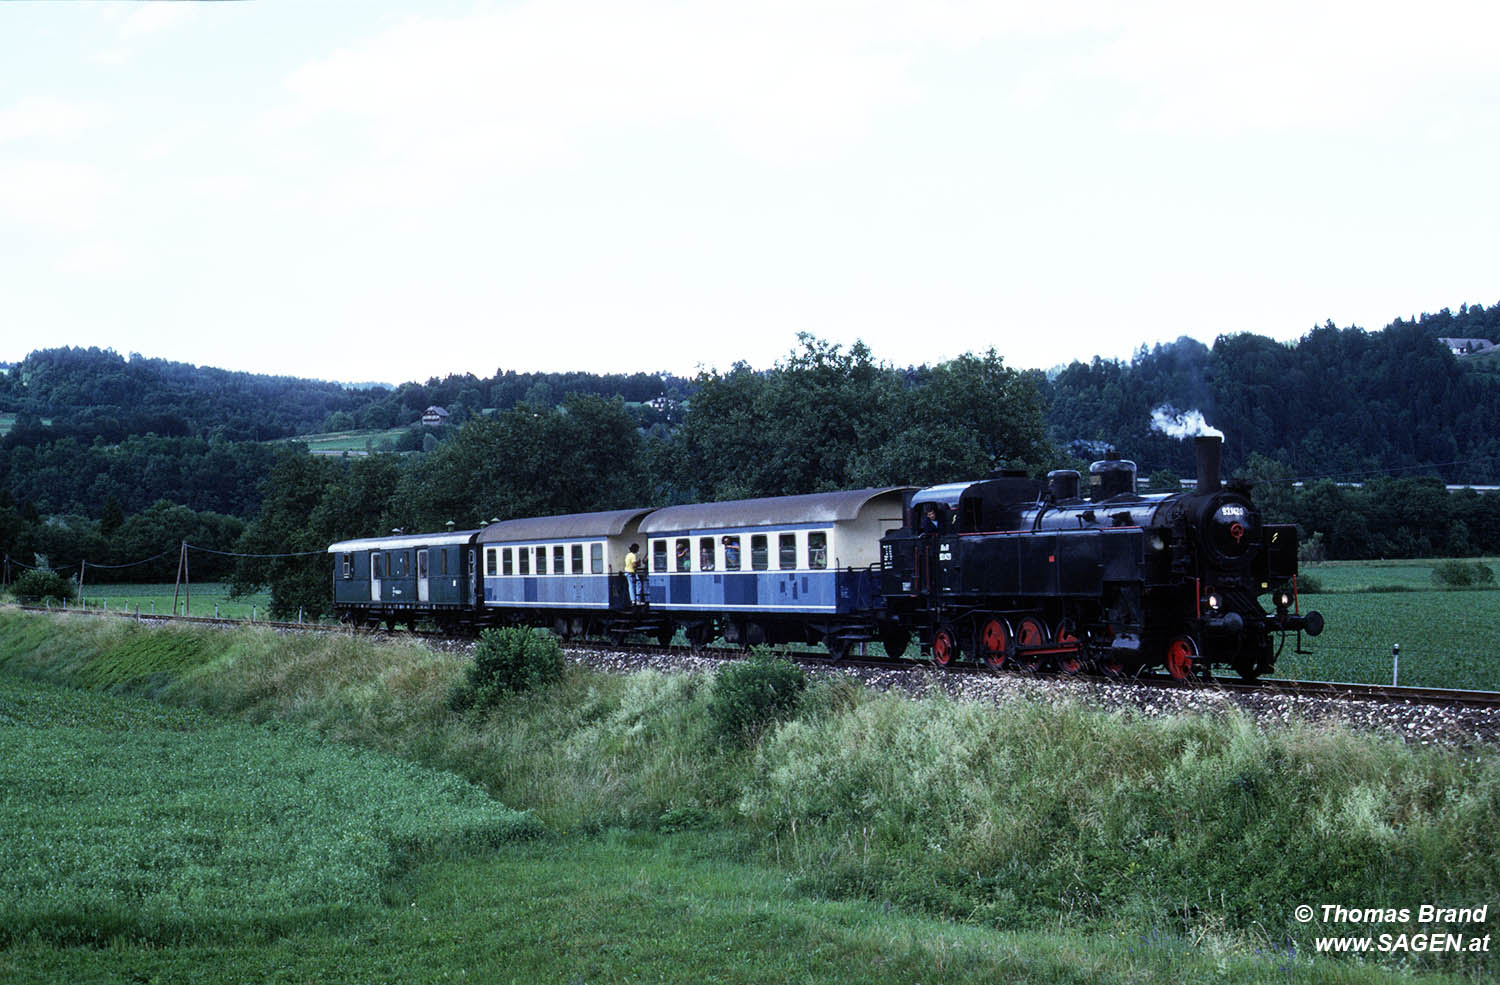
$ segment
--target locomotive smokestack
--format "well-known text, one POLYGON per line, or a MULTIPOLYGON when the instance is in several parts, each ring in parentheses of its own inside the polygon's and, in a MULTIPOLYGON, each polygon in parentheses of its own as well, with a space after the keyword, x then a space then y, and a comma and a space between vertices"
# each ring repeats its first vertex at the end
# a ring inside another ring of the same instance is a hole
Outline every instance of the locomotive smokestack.
POLYGON ((1221 488, 1220 477, 1220 454, 1222 441, 1221 437, 1204 435, 1195 438, 1197 492, 1204 493, 1216 492, 1221 488))

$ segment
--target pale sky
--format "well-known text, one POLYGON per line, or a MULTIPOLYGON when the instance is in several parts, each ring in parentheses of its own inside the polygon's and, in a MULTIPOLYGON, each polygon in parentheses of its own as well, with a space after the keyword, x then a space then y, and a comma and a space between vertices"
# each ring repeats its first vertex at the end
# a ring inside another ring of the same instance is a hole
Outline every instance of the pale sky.
POLYGON ((1491 3, 1063 2, 596 0, 102 3, 0 2, 0 361, 55 345, 95 346, 232 369, 354 381, 534 370, 649 371, 773 364, 804 330, 843 344, 862 337, 880 360, 904 366, 995 347, 1010 366, 1044 368, 1089 356, 1126 357, 1143 343, 1248 330, 1288 340, 1327 320, 1377 329, 1396 317, 1500 300, 1500 8, 1491 3))

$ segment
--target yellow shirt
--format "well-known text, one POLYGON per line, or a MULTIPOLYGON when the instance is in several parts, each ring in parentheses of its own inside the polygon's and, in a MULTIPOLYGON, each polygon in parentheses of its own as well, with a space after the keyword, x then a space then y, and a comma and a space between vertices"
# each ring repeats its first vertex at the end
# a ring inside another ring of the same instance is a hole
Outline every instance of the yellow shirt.
POLYGON ((638 563, 637 555, 633 552, 629 552, 626 556, 624 565, 624 569, 627 574, 634 574, 638 563))

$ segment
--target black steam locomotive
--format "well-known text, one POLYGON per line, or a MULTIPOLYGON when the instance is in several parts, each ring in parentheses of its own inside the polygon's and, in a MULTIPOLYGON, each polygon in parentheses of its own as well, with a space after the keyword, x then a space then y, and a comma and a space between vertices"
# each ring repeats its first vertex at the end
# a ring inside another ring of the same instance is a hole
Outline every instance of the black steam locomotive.
POLYGON ((1270 672, 1287 633, 1319 634, 1324 624, 1319 612, 1298 613, 1296 528, 1262 523, 1245 487, 1219 482, 1219 437, 1197 438, 1198 483, 1192 492, 1138 496, 1134 462, 1101 460, 1090 467, 1088 497, 1081 496, 1079 472, 1053 471, 1045 483, 1018 473, 1002 473, 983 481, 926 488, 912 495, 904 526, 881 539, 885 619, 914 631, 940 666, 968 656, 996 667, 1033 669, 1046 664, 1073 673, 1092 663, 1108 673, 1127 674, 1160 664, 1176 678, 1194 677, 1226 664, 1247 680, 1270 672), (1271 597, 1272 612, 1262 608, 1259 598, 1271 597))

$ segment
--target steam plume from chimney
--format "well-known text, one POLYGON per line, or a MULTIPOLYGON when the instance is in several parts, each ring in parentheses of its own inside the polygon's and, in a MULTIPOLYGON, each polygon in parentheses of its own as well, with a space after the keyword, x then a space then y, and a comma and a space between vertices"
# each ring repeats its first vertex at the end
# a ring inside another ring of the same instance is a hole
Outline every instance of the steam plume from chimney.
POLYGON ((1195 410, 1180 412, 1169 404, 1160 406, 1152 411, 1152 428, 1168 436, 1180 439, 1205 436, 1223 438, 1223 432, 1208 425, 1201 411, 1195 410))

